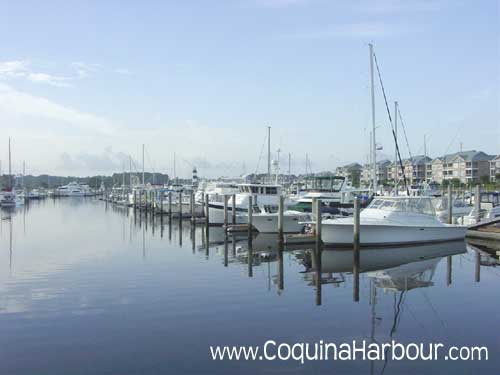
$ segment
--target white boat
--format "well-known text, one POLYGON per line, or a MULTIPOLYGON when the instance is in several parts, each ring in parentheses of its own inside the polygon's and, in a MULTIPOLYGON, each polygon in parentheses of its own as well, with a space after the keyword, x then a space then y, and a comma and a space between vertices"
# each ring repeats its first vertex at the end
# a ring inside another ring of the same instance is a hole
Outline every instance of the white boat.
MULTIPOLYGON (((252 221, 253 227, 262 233, 278 233, 278 213, 275 209, 267 211, 253 214, 252 221)), ((291 210, 285 210, 283 213, 283 229, 284 233, 298 233, 302 232, 307 222, 311 220, 310 215, 303 212, 291 210)))
MULTIPOLYGON (((279 203, 279 198, 281 195, 281 185, 274 185, 245 183, 245 184, 237 184, 239 192, 235 194, 236 224, 247 224, 249 197, 253 196, 253 213, 257 214, 261 212, 266 212, 266 206, 273 206, 277 207, 279 203)), ((224 222, 224 195, 212 196, 209 200, 209 218, 210 224, 217 224, 222 225, 224 222)), ((232 196, 228 196, 228 222, 232 223, 232 196)))
POLYGON ((321 212, 329 214, 341 214, 341 209, 352 208, 355 196, 362 198, 362 205, 369 202, 369 191, 366 189, 357 189, 353 188, 351 183, 345 177, 337 176, 318 176, 306 178, 303 184, 302 191, 295 199, 296 205, 289 208, 299 211, 308 212, 312 212, 312 203, 313 199, 321 199, 321 212))
MULTIPOLYGON (((455 219, 468 215, 471 211, 473 207, 469 204, 463 199, 454 198, 452 201, 452 217, 455 219)), ((433 202, 438 219, 443 222, 448 222, 448 197, 440 197, 438 198, 434 198, 433 202)))
POLYGON ((0 206, 3 207, 15 207, 19 205, 16 196, 15 192, 11 191, 3 191, 2 195, 0 199, 0 206))
POLYGON ((80 184, 76 182, 70 182, 69 184, 62 186, 58 187, 56 190, 56 195, 61 196, 89 196, 93 195, 93 194, 89 186, 85 184, 80 184))
MULTIPOLYGON (((369 206, 360 213, 360 245, 367 246, 410 244, 456 240, 464 239, 467 227, 461 225, 445 224, 438 220, 430 197, 376 197, 369 206)), ((322 238, 324 243, 339 245, 353 245, 353 217, 348 218, 329 219, 322 221, 322 238)))
POLYGON ((477 216, 482 221, 486 221, 500 217, 500 192, 484 192, 480 194, 480 209, 478 214, 476 207, 473 208, 469 213, 458 220, 461 223, 465 225, 472 225, 477 224, 477 216))

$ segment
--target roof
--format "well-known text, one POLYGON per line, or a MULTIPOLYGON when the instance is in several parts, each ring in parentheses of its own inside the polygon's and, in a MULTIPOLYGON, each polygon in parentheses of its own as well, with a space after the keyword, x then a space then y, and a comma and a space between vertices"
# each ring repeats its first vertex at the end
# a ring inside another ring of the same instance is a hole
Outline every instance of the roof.
POLYGON ((343 166, 343 168, 348 169, 358 168, 362 168, 362 167, 359 163, 355 162, 348 164, 343 166))
POLYGON ((469 150, 470 151, 465 151, 449 154, 436 158, 437 159, 448 162, 452 162, 454 160, 459 157, 463 159, 468 162, 473 161, 488 161, 493 159, 494 157, 493 155, 489 155, 481 151, 469 150))

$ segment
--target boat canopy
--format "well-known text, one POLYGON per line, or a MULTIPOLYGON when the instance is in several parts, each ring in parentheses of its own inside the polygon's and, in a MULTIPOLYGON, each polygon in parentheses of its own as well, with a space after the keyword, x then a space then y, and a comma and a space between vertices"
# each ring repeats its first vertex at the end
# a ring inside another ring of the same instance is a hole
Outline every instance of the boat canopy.
POLYGON ((239 184, 238 187, 240 192, 242 193, 246 193, 262 195, 279 195, 281 192, 281 186, 277 185, 272 185, 250 184, 239 184))
POLYGON ((370 204, 367 208, 397 212, 411 212, 415 213, 431 215, 435 215, 435 211, 430 197, 376 197, 370 204))
POLYGON ((305 189, 309 191, 316 191, 335 192, 339 192, 342 188, 346 178, 339 176, 322 176, 320 177, 309 177, 305 179, 305 189))

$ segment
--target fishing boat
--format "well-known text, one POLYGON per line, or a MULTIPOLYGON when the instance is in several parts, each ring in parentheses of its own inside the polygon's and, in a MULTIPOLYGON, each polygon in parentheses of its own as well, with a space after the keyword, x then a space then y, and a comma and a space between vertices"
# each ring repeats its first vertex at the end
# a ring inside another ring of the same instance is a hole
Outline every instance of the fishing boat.
MULTIPOLYGON (((407 197, 376 197, 367 208, 360 213, 360 220, 359 229, 361 246, 412 244, 447 241, 464 239, 467 227, 462 225, 444 224, 437 217, 430 197, 407 197)), ((354 218, 349 218, 329 219, 322 221, 322 238, 325 243, 339 245, 353 245, 354 218)))

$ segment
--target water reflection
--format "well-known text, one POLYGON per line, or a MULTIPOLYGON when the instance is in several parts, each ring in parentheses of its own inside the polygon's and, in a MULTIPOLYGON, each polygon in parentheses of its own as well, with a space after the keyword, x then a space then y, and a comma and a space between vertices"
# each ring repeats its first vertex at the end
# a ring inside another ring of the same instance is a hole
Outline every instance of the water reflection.
MULTIPOLYGON (((343 340, 361 337, 380 342, 389 338, 414 339, 425 324, 431 328, 423 334, 432 334, 446 322, 450 330, 463 325, 461 319, 454 319, 454 305, 469 301, 462 309, 471 315, 475 299, 497 289, 491 280, 499 259, 480 247, 459 242, 394 248, 361 249, 357 263, 352 250, 324 248, 320 246, 284 246, 274 234, 225 233, 223 229, 165 217, 91 201, 47 201, 2 214, 0 229, 0 291, 0 326, 5 330, 30 332, 27 336, 11 334, 0 339, 9 359, 24 351, 32 358, 37 356, 31 348, 41 342, 52 349, 67 338, 61 334, 76 327, 73 340, 95 359, 94 353, 117 350, 129 353, 140 352, 144 360, 132 355, 143 367, 154 353, 159 364, 167 351, 140 351, 157 345, 151 332, 157 332, 159 342, 168 343, 169 338, 175 337, 175 344, 168 344, 168 355, 178 366, 182 355, 179 348, 189 345, 202 352, 212 337, 222 337, 220 343, 232 342, 237 331, 242 344, 259 341, 270 332, 291 342, 300 338, 329 338, 343 340), (88 324, 99 326, 102 333, 115 335, 110 340, 89 337, 88 324), (429 306, 431 318, 419 309, 422 305, 429 306), (239 330, 240 321, 245 321, 245 332, 239 330), (470 293, 480 286, 485 293, 470 293), (131 333, 135 339, 133 343, 126 339, 131 333), (333 314, 339 314, 342 319, 332 319, 333 314), (303 319, 313 313, 316 319, 303 319), (431 319, 437 315, 437 325, 431 319)), ((489 315, 484 323, 475 320, 476 328, 491 332, 489 315)), ((381 372, 385 363, 371 363, 371 370, 381 372)), ((496 301, 482 298, 481 303, 494 308, 496 301)), ((368 371, 367 367, 339 373, 359 373, 368 371)), ((207 364, 196 355, 192 362, 207 364)), ((16 370, 16 362, 12 360, 9 367, 16 370)), ((44 373, 68 373, 64 371, 44 371, 44 373)), ((198 373, 203 372, 204 366, 196 367, 198 373)), ((50 355, 38 346, 45 356, 50 355)))

